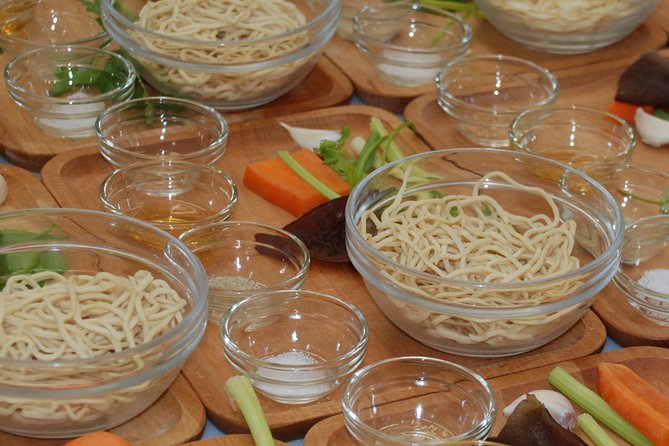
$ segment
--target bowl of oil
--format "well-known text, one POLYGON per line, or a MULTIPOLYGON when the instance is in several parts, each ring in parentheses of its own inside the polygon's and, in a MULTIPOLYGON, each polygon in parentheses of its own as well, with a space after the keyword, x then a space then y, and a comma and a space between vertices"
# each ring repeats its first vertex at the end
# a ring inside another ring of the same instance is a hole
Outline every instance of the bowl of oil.
POLYGON ((214 167, 183 161, 160 160, 133 164, 116 170, 105 179, 100 190, 100 199, 106 211, 135 218, 146 221, 177 236, 198 225, 226 220, 231 214, 237 202, 238 193, 236 185, 230 177, 214 167))

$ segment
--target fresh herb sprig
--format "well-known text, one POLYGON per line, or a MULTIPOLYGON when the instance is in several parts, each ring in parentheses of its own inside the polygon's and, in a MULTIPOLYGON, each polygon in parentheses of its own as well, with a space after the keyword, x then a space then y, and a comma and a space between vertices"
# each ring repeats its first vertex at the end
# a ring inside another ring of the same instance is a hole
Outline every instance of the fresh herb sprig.
POLYGON ((56 68, 54 73, 56 80, 47 93, 51 96, 58 96, 81 87, 94 87, 101 93, 105 93, 120 87, 127 76, 127 70, 120 61, 111 58, 104 63, 102 68, 71 66, 63 66, 56 68))

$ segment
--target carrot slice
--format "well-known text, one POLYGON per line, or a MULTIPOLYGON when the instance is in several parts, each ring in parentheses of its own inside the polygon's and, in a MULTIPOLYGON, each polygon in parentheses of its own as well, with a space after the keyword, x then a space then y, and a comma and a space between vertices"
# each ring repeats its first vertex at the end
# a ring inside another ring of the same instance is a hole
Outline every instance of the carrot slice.
MULTIPOLYGON (((634 124, 635 118, 636 109, 641 105, 624 102, 614 100, 609 104, 608 108, 608 112, 613 114, 626 121, 631 124, 634 124)), ((644 110, 648 112, 652 112, 653 108, 652 106, 641 106, 644 110)))
POLYGON ((104 431, 93 432, 74 439, 67 442, 64 446, 131 446, 131 443, 122 437, 112 433, 104 431))
MULTIPOLYGON (((319 205, 329 200, 325 197, 296 174, 283 160, 277 156, 272 158, 248 164, 245 170, 243 181, 248 188, 258 195, 298 217, 319 205)), ((320 157, 308 149, 301 149, 290 153, 293 158, 303 167, 328 187, 341 195, 347 195, 350 191, 350 186, 331 168, 323 163, 320 157)))
POLYGON ((669 446, 669 399, 657 389, 636 373, 625 365, 610 363, 599 363, 598 368, 598 392, 613 408, 653 442, 654 446, 669 446))

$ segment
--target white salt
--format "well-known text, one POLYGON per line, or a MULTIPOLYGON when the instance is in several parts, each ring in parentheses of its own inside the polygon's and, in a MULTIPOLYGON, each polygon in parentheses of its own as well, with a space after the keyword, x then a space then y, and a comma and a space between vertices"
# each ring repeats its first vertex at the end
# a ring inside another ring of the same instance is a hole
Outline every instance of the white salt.
POLYGON ((646 288, 650 289, 656 292, 664 294, 669 294, 669 269, 654 269, 652 270, 645 271, 639 281, 638 280, 639 284, 646 288))

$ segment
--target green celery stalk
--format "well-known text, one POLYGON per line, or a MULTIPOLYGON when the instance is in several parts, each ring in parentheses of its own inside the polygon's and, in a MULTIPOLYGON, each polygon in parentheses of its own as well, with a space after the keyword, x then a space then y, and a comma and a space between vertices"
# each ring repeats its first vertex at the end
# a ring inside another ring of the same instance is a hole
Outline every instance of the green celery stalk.
POLYGON ((328 199, 332 200, 340 197, 341 196, 319 180, 301 165, 300 165, 286 150, 278 151, 279 157, 299 176, 316 190, 328 199))
POLYGON ((590 414, 586 413, 577 416, 577 424, 596 446, 617 446, 617 443, 607 434, 590 414))
POLYGON ((605 400, 596 393, 581 383, 565 370, 560 367, 554 367, 550 373, 548 379, 550 383, 562 393, 581 407, 595 418, 608 427, 621 437, 634 446, 653 446, 653 443, 631 424, 611 407, 605 400))
POLYGON ((234 406, 236 406, 241 411, 248 426, 256 446, 274 446, 275 443, 259 401, 251 383, 248 377, 241 375, 230 377, 225 383, 224 388, 234 406))

